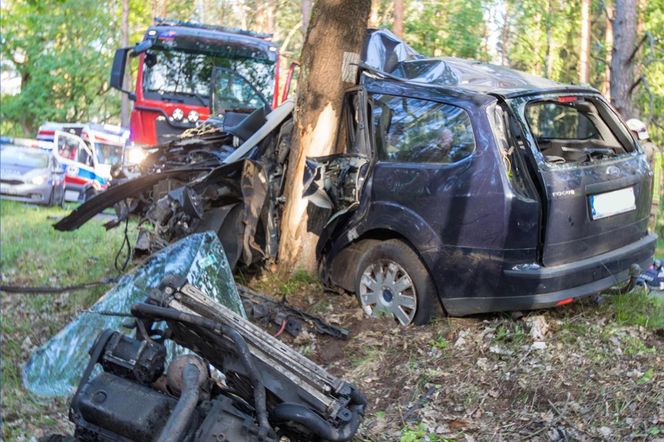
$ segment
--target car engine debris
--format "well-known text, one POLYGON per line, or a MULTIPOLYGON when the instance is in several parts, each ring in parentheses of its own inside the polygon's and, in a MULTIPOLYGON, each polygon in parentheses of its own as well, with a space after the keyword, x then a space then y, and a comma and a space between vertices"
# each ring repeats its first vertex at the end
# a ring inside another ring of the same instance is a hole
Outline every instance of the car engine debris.
POLYGON ((366 399, 352 384, 331 375, 322 368, 191 285, 167 279, 160 289, 152 292, 144 303, 135 304, 131 310, 135 319, 136 337, 131 337, 109 329, 101 333, 90 351, 90 361, 70 405, 70 420, 76 425, 75 436, 80 441, 116 440, 195 441, 243 440, 250 441, 276 441, 284 435, 290 441, 319 439, 333 441, 349 441, 356 433, 366 406, 366 399), (174 357, 167 366, 167 341, 172 341, 192 352, 174 357), (93 375, 97 363, 103 368, 100 374, 93 375), (166 329, 157 326, 163 322, 167 324, 166 329))
POLYGON ((347 339, 349 332, 347 329, 327 323, 320 318, 302 311, 289 305, 283 300, 278 302, 271 298, 258 293, 242 285, 238 285, 238 290, 243 302, 244 308, 248 313, 250 317, 256 321, 263 321, 283 328, 283 330, 293 336, 298 336, 305 326, 317 334, 326 335, 339 339, 347 339))

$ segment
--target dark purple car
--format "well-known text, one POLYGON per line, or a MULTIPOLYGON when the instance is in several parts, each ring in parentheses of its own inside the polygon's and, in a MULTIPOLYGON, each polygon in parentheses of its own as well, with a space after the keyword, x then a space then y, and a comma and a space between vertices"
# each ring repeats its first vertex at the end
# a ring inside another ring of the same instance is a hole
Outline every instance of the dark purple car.
POLYGON ((588 87, 568 86, 497 66, 451 58, 432 60, 406 54, 372 59, 372 44, 384 44, 389 35, 377 33, 369 39, 366 69, 359 88, 347 93, 338 151, 347 153, 310 160, 311 202, 334 213, 320 230, 319 255, 324 281, 356 293, 367 314, 391 314, 402 324, 427 322, 439 303, 449 315, 552 307, 626 283, 636 271, 634 264, 646 267, 655 249, 656 236, 646 230, 653 185, 653 174, 642 150, 618 115, 598 91, 588 87))

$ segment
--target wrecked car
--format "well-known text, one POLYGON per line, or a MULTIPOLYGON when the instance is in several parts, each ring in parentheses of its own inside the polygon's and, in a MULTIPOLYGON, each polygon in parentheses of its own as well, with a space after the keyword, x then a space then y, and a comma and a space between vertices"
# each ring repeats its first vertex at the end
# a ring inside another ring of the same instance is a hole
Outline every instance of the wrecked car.
MULTIPOLYGON (((367 315, 388 314, 404 325, 427 323, 439 305, 450 315, 543 308, 561 305, 630 280, 654 253, 656 236, 646 229, 654 175, 641 149, 609 103, 593 88, 566 85, 490 64, 452 58, 426 59, 387 31, 371 31, 367 37, 357 86, 346 92, 335 155, 309 159, 305 176, 305 192, 312 208, 310 229, 319 235, 317 254, 324 283, 356 294, 367 315)), ((158 248, 179 237, 201 229, 217 231, 233 265, 252 265, 276 257, 291 125, 292 103, 274 110, 246 141, 217 143, 212 164, 192 159, 142 178, 146 210, 140 212, 153 228, 141 248, 158 248), (165 178, 177 180, 164 186, 165 178)), ((55 226, 64 230, 75 228, 94 214, 86 204, 55 226)), ((170 145, 169 151, 178 154, 202 142, 199 136, 170 145)), ((112 195, 104 202, 114 204, 123 198, 112 195)))
POLYGON ((429 59, 420 56, 388 33, 378 32, 369 36, 360 87, 347 94, 338 151, 346 153, 310 161, 311 200, 333 213, 322 233, 318 251, 325 281, 356 293, 366 313, 386 312, 395 316, 401 324, 427 322, 439 301, 446 312, 453 315, 541 308, 561 305, 625 282, 639 273, 632 265, 646 266, 655 249, 656 235, 646 230, 654 176, 642 150, 608 102, 593 88, 564 85, 498 66, 453 58, 429 59))

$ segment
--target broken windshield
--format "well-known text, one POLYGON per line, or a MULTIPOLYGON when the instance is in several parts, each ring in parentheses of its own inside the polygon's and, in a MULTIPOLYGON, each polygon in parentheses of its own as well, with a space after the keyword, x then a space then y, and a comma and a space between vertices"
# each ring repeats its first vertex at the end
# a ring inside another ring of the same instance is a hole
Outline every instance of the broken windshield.
POLYGON ((99 333, 106 329, 119 329, 124 324, 131 323, 129 316, 131 306, 146 299, 150 290, 159 287, 165 277, 185 277, 190 284, 198 288, 211 298, 219 302, 242 316, 246 317, 227 259, 217 236, 213 231, 189 236, 169 246, 151 257, 145 264, 121 278, 118 283, 88 310, 83 312, 56 335, 35 351, 24 368, 23 377, 25 387, 33 393, 43 396, 66 396, 73 392, 89 360, 88 352, 99 333))

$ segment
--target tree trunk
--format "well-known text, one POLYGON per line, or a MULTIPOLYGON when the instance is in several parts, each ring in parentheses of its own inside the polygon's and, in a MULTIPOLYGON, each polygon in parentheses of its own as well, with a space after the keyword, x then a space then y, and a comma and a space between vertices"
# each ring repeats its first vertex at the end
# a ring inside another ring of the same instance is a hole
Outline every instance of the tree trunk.
POLYGON ((267 12, 266 10, 267 28, 267 32, 273 34, 274 34, 274 40, 279 41, 280 39, 278 34, 278 30, 276 24, 276 10, 277 6, 276 4, 276 0, 267 0, 266 4, 267 12))
MULTIPOLYGON (((121 47, 127 47, 129 44, 129 0, 122 0, 121 32, 120 41, 121 47)), ((121 95, 121 126, 126 129, 129 125, 130 117, 130 102, 127 94, 123 93, 121 95)), ((128 78, 129 74, 129 69, 126 69, 123 81, 123 89, 127 89, 130 82, 128 78)))
POLYGON ((552 0, 547 0, 547 12, 545 16, 546 42, 546 48, 545 61, 544 76, 547 78, 552 78, 553 76, 554 53, 553 42, 553 25, 554 27, 553 18, 553 9, 552 0))
POLYGON ((394 0, 393 5, 394 3, 394 15, 393 30, 394 34, 399 37, 403 37, 404 33, 404 4, 403 0, 394 0))
POLYGON ((611 100, 610 86, 611 70, 611 61, 612 59, 611 54, 613 46, 613 6, 607 5, 606 10, 606 18, 605 41, 605 66, 604 81, 602 87, 602 92, 607 99, 611 100))
POLYGON ((302 33, 306 38, 307 30, 309 25, 311 14, 312 4, 312 0, 301 0, 302 25, 302 33))
POLYGON ((298 269, 316 271, 316 260, 315 251, 318 238, 316 234, 308 231, 307 201, 302 198, 304 168, 307 157, 323 156, 333 152, 344 91, 356 81, 357 68, 351 64, 358 62, 366 31, 371 4, 371 0, 317 0, 312 10, 311 21, 302 51, 300 77, 295 115, 295 122, 285 189, 286 202, 281 225, 279 256, 282 268, 291 271, 298 269))
POLYGON ((579 84, 587 84, 589 81, 589 63, 590 53, 591 31, 590 4, 590 0, 582 0, 581 9, 581 39, 579 65, 579 84))
POLYGON ((612 52, 610 79, 610 88, 612 104, 626 120, 635 116, 632 102, 630 89, 634 82, 634 64, 630 57, 635 47, 637 18, 636 9, 636 0, 615 0, 615 14, 613 22, 613 34, 614 42, 612 52))
POLYGON ((510 32, 510 19, 511 15, 510 6, 507 2, 504 7, 505 8, 503 17, 503 21, 501 25, 500 40, 501 54, 500 52, 501 60, 501 65, 506 67, 509 63, 509 57, 508 59, 509 48, 510 40, 509 42, 510 32))

